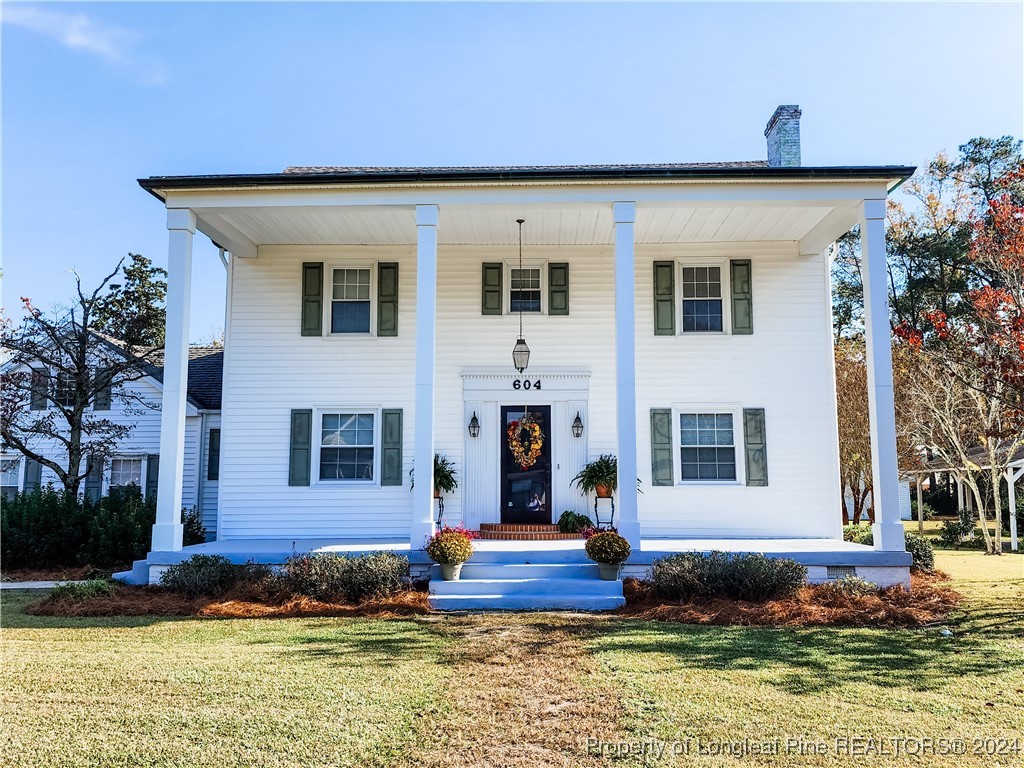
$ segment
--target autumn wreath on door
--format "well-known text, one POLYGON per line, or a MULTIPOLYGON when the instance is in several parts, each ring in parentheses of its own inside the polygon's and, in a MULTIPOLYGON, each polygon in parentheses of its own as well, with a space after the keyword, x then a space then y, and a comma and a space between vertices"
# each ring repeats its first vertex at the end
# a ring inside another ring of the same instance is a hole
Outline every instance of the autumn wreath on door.
POLYGON ((541 428, 529 413, 525 413, 520 419, 510 422, 507 432, 508 446, 515 460, 524 471, 530 468, 536 463, 541 454, 544 438, 541 428))

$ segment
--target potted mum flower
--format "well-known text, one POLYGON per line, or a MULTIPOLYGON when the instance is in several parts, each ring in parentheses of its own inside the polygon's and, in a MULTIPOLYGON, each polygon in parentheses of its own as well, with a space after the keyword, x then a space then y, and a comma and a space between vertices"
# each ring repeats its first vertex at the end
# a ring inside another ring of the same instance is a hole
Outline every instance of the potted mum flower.
POLYGON ((446 526, 437 531, 430 539, 426 546, 426 552, 431 559, 440 566, 443 580, 459 580, 463 564, 470 559, 473 553, 472 540, 475 534, 461 527, 454 528, 446 526))
POLYGON ((621 569, 621 565, 629 556, 631 552, 631 546, 626 539, 613 530, 596 532, 587 539, 585 549, 589 558, 598 564, 601 578, 605 580, 618 580, 621 569))

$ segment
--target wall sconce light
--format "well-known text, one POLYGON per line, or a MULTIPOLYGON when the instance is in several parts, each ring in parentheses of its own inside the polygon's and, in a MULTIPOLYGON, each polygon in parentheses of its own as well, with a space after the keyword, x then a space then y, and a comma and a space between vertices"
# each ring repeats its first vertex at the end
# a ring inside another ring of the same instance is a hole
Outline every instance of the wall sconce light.
POLYGON ((578 411, 572 425, 572 432, 574 437, 579 438, 583 435, 584 427, 581 417, 578 411))
POLYGON ((471 438, 478 438, 480 431, 480 424, 475 411, 474 412, 468 426, 468 431, 471 438))

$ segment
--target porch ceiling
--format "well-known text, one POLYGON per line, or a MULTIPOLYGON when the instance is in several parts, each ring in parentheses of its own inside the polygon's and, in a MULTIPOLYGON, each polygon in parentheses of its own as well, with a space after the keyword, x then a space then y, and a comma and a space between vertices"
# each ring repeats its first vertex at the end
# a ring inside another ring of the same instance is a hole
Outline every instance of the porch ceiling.
MULTIPOLYGON (((412 245, 416 242, 414 206, 325 206, 321 207, 260 207, 197 209, 201 230, 226 247, 239 240, 257 245, 289 245, 293 244, 412 245)), ((638 244, 700 243, 705 242, 801 241, 824 227, 817 240, 833 241, 855 222, 855 208, 845 201, 835 205, 711 205, 637 206, 635 237, 638 244)), ((549 204, 545 205, 446 205, 439 208, 438 238, 441 245, 515 245, 518 241, 516 218, 527 219, 523 231, 525 245, 612 245, 614 228, 610 204, 549 204)))

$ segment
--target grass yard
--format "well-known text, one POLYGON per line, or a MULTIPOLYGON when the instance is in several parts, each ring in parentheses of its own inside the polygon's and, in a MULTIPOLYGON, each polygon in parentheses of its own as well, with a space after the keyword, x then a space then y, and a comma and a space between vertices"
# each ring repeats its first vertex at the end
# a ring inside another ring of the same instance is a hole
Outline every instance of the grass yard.
MULTIPOLYGON (((985 557, 978 552, 940 553, 937 559, 967 598, 943 637, 938 627, 924 630, 792 629, 695 627, 574 614, 429 616, 412 619, 73 619, 26 616, 20 608, 39 594, 3 592, 0 765, 23 766, 332 766, 821 765, 1024 766, 1024 752, 998 755, 857 756, 854 750, 897 749, 890 739, 963 738, 970 753, 976 738, 1021 738, 1024 719, 1024 556, 985 557), (881 740, 838 747, 835 738, 864 737, 881 740), (748 749, 740 758, 708 753, 748 749), (778 754, 748 754, 751 748, 778 754)), ((980 742, 982 752, 1002 745, 980 742)))

